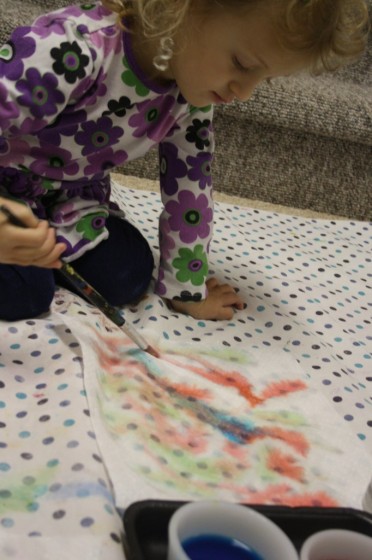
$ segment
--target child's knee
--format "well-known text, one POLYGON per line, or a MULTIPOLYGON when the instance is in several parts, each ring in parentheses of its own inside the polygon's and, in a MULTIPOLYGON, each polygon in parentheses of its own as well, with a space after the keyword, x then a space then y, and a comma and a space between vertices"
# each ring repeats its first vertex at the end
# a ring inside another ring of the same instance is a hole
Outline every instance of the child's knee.
POLYGON ((0 320, 11 321, 33 318, 45 312, 47 312, 54 297, 55 285, 52 271, 34 267, 25 267, 5 265, 0 265, 0 320))
MULTIPOLYGON (((121 268, 117 270, 115 281, 111 287, 109 296, 110 302, 114 305, 122 305, 130 303, 141 298, 148 288, 152 277, 154 266, 154 258, 150 246, 144 237, 137 231, 132 240, 130 248, 131 255, 123 260, 121 268)), ((128 246, 124 249, 128 252, 128 246)))

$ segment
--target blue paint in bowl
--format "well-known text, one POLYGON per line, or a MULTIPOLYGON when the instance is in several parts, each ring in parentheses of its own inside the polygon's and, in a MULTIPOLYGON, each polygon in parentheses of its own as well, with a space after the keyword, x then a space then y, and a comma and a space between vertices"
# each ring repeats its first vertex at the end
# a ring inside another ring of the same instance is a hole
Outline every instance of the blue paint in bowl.
POLYGON ((264 560, 264 558, 250 547, 238 540, 220 535, 208 534, 203 534, 193 537, 191 537, 182 542, 182 547, 191 560, 264 560))

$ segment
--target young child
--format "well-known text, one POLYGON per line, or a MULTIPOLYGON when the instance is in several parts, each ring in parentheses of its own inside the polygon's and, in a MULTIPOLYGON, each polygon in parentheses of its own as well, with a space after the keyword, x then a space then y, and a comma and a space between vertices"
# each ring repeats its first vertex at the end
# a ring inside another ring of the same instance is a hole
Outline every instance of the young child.
POLYGON ((244 304, 234 288, 208 277, 208 254, 213 228, 211 165, 213 152, 212 105, 248 99, 255 88, 265 80, 304 71, 321 71, 335 68, 359 55, 365 46, 368 15, 365 0, 133 0, 104 0, 100 3, 69 7, 38 18, 33 25, 16 29, 0 53, 0 202, 28 225, 25 229, 12 225, 0 212, 0 320, 14 320, 34 317, 48 310, 52 300, 62 257, 114 305, 124 305, 145 293, 152 275, 153 258, 147 241, 110 200, 109 169, 141 156, 154 146, 159 145, 161 195, 164 207, 160 219, 160 263, 155 290, 178 311, 203 319, 227 319, 244 304))

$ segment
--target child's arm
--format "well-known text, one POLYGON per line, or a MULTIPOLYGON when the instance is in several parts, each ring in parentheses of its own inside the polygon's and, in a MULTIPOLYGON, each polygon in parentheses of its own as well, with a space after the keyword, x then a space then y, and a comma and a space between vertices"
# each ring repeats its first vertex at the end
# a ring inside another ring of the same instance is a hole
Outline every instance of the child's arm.
POLYGON ((12 224, 9 220, 6 213, 0 210, 0 263, 27 266, 36 266, 48 268, 58 268, 62 265, 59 259, 66 246, 62 243, 56 243, 55 236, 55 230, 49 226, 45 220, 38 220, 34 215, 29 208, 22 204, 5 199, 0 197, 0 206, 7 208, 16 216, 28 226, 27 229, 18 227, 12 224))
POLYGON ((172 308, 176 311, 190 315, 195 318, 209 320, 209 319, 228 320, 232 318, 234 313, 234 309, 244 309, 244 303, 242 299, 234 289, 229 284, 219 284, 217 278, 210 278, 206 283, 208 291, 207 297, 203 300, 198 302, 187 302, 176 300, 172 300, 169 302, 172 308))
POLYGON ((213 208, 212 183, 210 170, 214 145, 212 123, 213 108, 190 109, 190 113, 179 120, 160 146, 160 185, 164 208, 159 219, 160 245, 160 261, 158 279, 154 290, 167 301, 175 310, 192 316, 198 319, 231 319, 235 309, 243 308, 243 301, 232 286, 225 283, 221 284, 214 278, 208 278, 209 274, 208 254, 212 238, 213 226, 213 208))

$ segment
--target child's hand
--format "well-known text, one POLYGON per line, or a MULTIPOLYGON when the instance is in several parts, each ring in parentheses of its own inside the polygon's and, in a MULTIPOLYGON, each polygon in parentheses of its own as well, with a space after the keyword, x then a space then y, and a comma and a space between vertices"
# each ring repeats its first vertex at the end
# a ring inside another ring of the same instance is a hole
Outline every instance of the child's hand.
POLYGON ((0 263, 5 264, 13 264, 27 266, 31 265, 48 268, 59 268, 61 265, 60 257, 66 247, 64 243, 56 243, 55 238, 55 230, 49 226, 47 222, 43 220, 39 221, 28 207, 22 204, 6 199, 0 197, 0 204, 5 206, 27 226, 26 229, 12 224, 8 221, 7 217, 0 212, 0 263))
POLYGON ((239 309, 244 309, 244 303, 233 287, 227 284, 219 284, 216 278, 210 278, 207 282, 208 295, 206 299, 199 302, 185 302, 177 300, 171 300, 171 305, 174 310, 180 312, 190 315, 197 319, 203 319, 207 320, 212 319, 232 319, 234 312, 234 308, 239 309))

